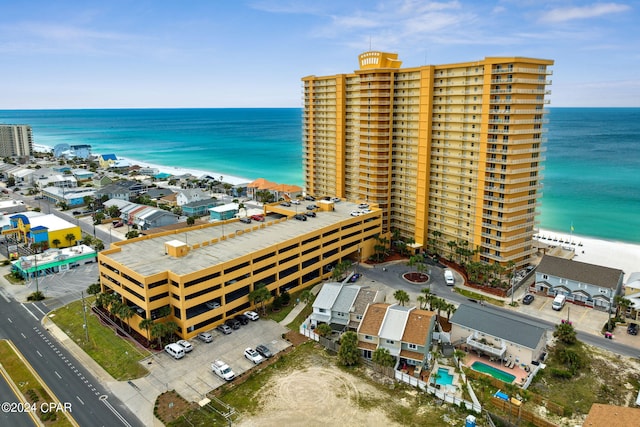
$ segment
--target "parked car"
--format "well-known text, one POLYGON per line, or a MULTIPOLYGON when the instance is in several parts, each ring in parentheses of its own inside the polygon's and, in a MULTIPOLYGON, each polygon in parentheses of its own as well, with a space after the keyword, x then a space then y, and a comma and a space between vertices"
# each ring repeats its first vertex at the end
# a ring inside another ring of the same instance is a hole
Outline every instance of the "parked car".
POLYGON ((250 224, 252 220, 250 219, 252 218, 247 217, 243 217, 239 219, 239 221, 246 224, 250 224))
POLYGON ((358 208, 361 209, 368 209, 369 207, 369 205, 365 203, 362 203, 358 205, 358 208))
POLYGON ((234 319, 238 321, 243 325, 244 325, 248 324, 249 320, 249 318, 243 314, 239 314, 235 316, 234 319))
POLYGON ((231 381, 235 377, 235 373, 232 370, 226 363, 221 360, 215 360, 211 365, 212 371, 221 378, 227 381, 231 381))
POLYGON ((260 222, 264 221, 264 216, 259 214, 254 214, 256 215, 252 215, 250 218, 255 221, 260 222))
POLYGON ((179 340, 175 343, 181 346, 184 349, 185 353, 191 352, 193 348, 193 346, 189 341, 185 340, 179 340))
POLYGON ((207 332, 202 332, 197 335, 197 338, 201 341, 206 342, 204 343, 209 343, 213 341, 213 337, 211 333, 207 332))
POLYGON ((225 324, 222 324, 216 327, 216 329, 222 333, 226 335, 232 333, 232 328, 225 324))
POLYGON ((115 228, 123 227, 124 225, 124 223, 122 222, 118 222, 114 224, 113 223, 112 227, 115 228))
POLYGON ((292 200, 291 203, 295 205, 300 205, 300 201, 298 200, 292 200))
POLYGON ((355 210, 350 212, 350 215, 356 217, 354 216, 359 216, 363 214, 361 211, 360 211, 355 210))
POLYGON ((330 200, 335 203, 337 203, 341 201, 341 199, 337 197, 332 197, 330 200))
POLYGON ((298 214, 294 215, 294 218, 301 221, 306 221, 307 219, 307 217, 303 214, 298 214))
POLYGON ((318 209, 318 206, 314 204, 311 204, 306 207, 307 210, 313 210, 318 209))
POLYGON ((235 330, 239 329, 241 325, 240 321, 239 321, 235 319, 228 319, 225 323, 227 326, 235 330))
POLYGON ((307 195, 306 197, 305 195, 305 200, 310 201, 314 201, 316 200, 315 197, 311 196, 312 195, 307 195))
POLYGON ((72 214, 75 215, 81 215, 81 211, 73 211, 72 214))
POLYGON ((522 301, 523 303, 523 304, 527 305, 531 304, 534 300, 534 296, 532 294, 528 294, 524 296, 522 301))
POLYGON ((256 351, 262 356, 265 358, 269 358, 273 356, 272 352, 270 350, 267 346, 261 344, 256 347, 256 351))
POLYGON ((638 328, 637 324, 632 323, 628 325, 627 332, 627 333, 631 335, 637 335, 638 329, 638 328))
POLYGON ((219 303, 215 301, 210 301, 206 303, 205 302, 206 307, 210 309, 215 309, 220 307, 220 303, 219 303))
POLYGON ((292 205, 288 202, 281 202, 280 205, 285 207, 289 207, 292 205))
POLYGON ((316 213, 312 211, 306 211, 305 214, 306 216, 311 217, 316 217, 316 213))
POLYGON ((246 348, 244 354, 245 358, 257 365, 258 364, 265 360, 264 359, 262 355, 261 355, 255 350, 251 348, 246 348))
POLYGON ((246 311, 244 314, 247 318, 253 321, 255 321, 259 320, 259 316, 256 312, 252 311, 246 311))
POLYGON ((184 357, 185 353, 185 352, 184 348, 177 344, 173 343, 169 344, 164 347, 165 352, 166 352, 174 358, 176 359, 180 359, 184 357))
POLYGON ((361 275, 360 273, 355 273, 349 278, 349 282, 354 283, 358 280, 361 275))

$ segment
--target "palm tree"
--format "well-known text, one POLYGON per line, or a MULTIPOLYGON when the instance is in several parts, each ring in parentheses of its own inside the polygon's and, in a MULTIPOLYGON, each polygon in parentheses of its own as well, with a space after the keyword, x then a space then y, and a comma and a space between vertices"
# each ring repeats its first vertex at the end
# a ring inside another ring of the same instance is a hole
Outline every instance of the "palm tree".
POLYGON ((177 323, 173 321, 169 321, 165 323, 164 324, 164 336, 166 336, 170 338, 180 329, 177 323))
POLYGON ((427 299, 425 296, 421 295, 420 294, 417 298, 417 302, 419 303, 419 308, 422 309, 426 309, 427 299))
POLYGON ((74 234, 72 233, 68 233, 65 237, 65 239, 69 242, 69 246, 72 246, 76 238, 74 234))
POLYGON ((128 330, 131 331, 131 327, 129 323, 129 319, 135 314, 135 312, 132 307, 126 304, 122 304, 122 305, 118 311, 118 314, 120 318, 125 320, 128 326, 128 330))
POLYGON ((569 345, 573 344, 577 341, 576 332, 575 328, 568 322, 563 322, 556 325, 555 330, 553 334, 558 340, 564 343, 569 345))
POLYGON ((266 309, 265 305, 267 301, 271 299, 272 295, 264 283, 257 283, 255 287, 254 291, 250 292, 248 297, 252 304, 260 304, 264 315, 266 315, 266 309))
POLYGON ((394 292, 393 296, 403 307, 407 301, 408 303, 410 299, 410 298, 407 292, 401 289, 394 292))
POLYGON ((453 261, 453 258, 455 254, 455 249, 457 246, 457 242, 453 240, 447 242, 447 246, 449 246, 450 253, 449 256, 449 261, 453 261))
POLYGON ((151 330, 153 326, 155 323, 152 319, 148 318, 146 318, 141 320, 139 324, 139 328, 144 329, 147 331, 147 339, 151 340, 151 330))
POLYGON ((301 301, 306 304, 310 303, 313 300, 314 296, 312 292, 308 289, 306 289, 301 293, 300 298, 301 301))
POLYGON ((445 303, 444 307, 442 308, 446 311, 447 315, 448 320, 451 316, 456 310, 456 308, 454 304, 450 303, 445 303))
POLYGON ((154 323, 150 329, 151 336, 158 339, 158 344, 159 348, 162 348, 162 338, 165 334, 165 324, 161 323, 154 323))
POLYGON ((53 244, 57 247, 55 248, 59 247, 59 246, 61 242, 58 238, 52 240, 52 244, 53 244))

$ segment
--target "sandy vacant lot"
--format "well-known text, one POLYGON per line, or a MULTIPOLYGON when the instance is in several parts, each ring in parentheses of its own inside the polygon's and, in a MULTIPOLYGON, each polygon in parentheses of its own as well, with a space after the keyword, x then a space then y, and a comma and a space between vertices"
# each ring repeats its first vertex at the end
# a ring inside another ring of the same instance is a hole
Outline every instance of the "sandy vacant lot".
POLYGON ((261 391, 260 414, 255 416, 245 416, 237 420, 237 425, 245 427, 253 426, 259 427, 299 425, 312 426, 339 425, 370 425, 401 426, 389 419, 382 410, 367 404, 367 398, 376 396, 376 390, 364 381, 340 370, 317 366, 313 366, 286 374, 272 381, 269 386, 261 391))

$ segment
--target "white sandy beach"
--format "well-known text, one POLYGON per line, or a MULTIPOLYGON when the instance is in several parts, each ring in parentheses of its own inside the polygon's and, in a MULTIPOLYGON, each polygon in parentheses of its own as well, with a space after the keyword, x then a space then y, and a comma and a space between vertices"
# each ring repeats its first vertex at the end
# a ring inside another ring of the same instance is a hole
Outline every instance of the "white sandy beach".
POLYGON ((640 271, 640 244, 634 244, 625 242, 611 241, 590 237, 565 233, 560 233, 553 231, 543 229, 539 229, 538 236, 538 242, 545 243, 555 246, 569 246, 575 248, 576 255, 573 259, 578 261, 622 270, 625 274, 625 282, 631 273, 640 271), (555 237, 559 241, 552 241, 555 237), (547 239, 539 238, 541 237, 547 237, 547 239), (561 240, 566 243, 560 243, 561 240))
POLYGON ((188 173, 196 177, 200 177, 204 175, 212 176, 218 179, 222 177, 222 181, 233 185, 237 185, 249 183, 256 179, 251 179, 228 175, 221 173, 181 167, 171 167, 153 164, 152 163, 144 162, 129 158, 117 156, 119 160, 125 160, 131 165, 138 165, 144 167, 159 169, 159 172, 166 173, 173 175, 180 175, 188 173))

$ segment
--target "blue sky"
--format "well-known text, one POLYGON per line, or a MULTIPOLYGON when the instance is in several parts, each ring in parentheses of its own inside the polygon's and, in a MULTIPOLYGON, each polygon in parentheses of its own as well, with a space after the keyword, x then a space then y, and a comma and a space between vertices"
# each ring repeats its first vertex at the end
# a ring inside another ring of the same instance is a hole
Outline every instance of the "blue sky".
POLYGON ((418 0, 377 1, 373 0, 208 0, 172 1, 157 0, 59 1, 41 0, 19 1, 1 0, 0 5, 0 109, 218 107, 301 107, 301 77, 353 72, 357 67, 357 55, 370 49, 397 52, 404 66, 466 62, 490 56, 527 56, 554 60, 551 106, 640 106, 640 12, 639 1, 501 0, 422 1, 418 0))

